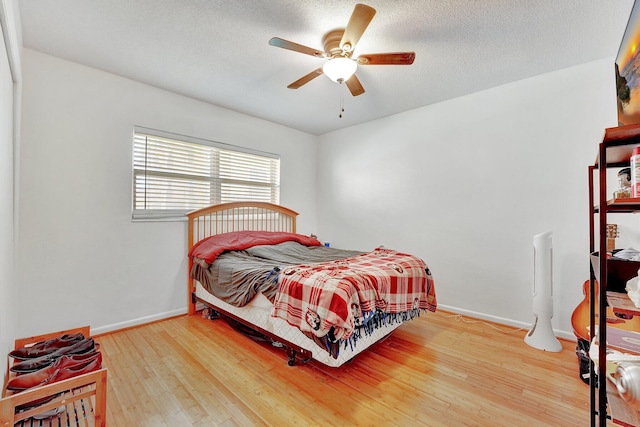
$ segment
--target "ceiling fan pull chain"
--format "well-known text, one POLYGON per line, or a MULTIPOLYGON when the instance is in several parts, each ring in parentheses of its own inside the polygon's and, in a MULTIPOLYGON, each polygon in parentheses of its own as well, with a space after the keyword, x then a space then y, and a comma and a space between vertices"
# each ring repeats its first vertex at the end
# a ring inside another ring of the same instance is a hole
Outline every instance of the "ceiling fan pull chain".
POLYGON ((343 114, 341 114, 345 111, 344 108, 344 100, 342 92, 340 95, 340 109, 339 118, 342 118, 343 114))

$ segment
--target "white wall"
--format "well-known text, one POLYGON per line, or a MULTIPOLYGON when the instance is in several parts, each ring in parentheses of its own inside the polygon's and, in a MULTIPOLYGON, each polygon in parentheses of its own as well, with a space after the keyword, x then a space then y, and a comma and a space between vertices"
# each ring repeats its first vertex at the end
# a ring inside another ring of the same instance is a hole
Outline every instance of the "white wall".
POLYGON ((380 244, 419 255, 429 264, 435 276, 438 299, 441 306, 460 312, 525 326, 532 323, 533 234, 553 230, 555 306, 554 327, 572 338, 570 315, 582 298, 582 283, 589 277, 588 236, 588 165, 593 163, 605 128, 617 125, 613 65, 612 58, 559 71, 324 135, 319 143, 318 178, 319 234, 337 247, 371 249, 380 244))
POLYGON ((4 47, 4 37, 0 31, 0 57, 0 203, 0 354, 4 353, 8 346, 13 317, 12 304, 12 291, 14 287, 13 242, 13 185, 14 181, 13 176, 13 82, 9 66, 7 53, 4 47))
POLYGON ((187 297, 186 222, 131 222, 131 161, 133 125, 137 125, 281 154, 281 203, 300 212, 299 231, 304 234, 316 231, 315 168, 316 137, 278 125, 213 106, 67 61, 25 49, 23 55, 24 86, 21 167, 20 244, 18 255, 18 274, 21 285, 18 306, 21 313, 20 332, 27 335, 87 324, 97 333, 186 311, 187 297))
MULTIPOLYGON (((19 115, 16 111, 15 106, 19 105, 19 90, 20 70, 19 45, 18 41, 19 25, 17 9, 15 2, 8 0, 0 0, 0 356, 11 350, 14 339, 18 336, 16 330, 16 313, 15 309, 16 289, 14 258, 15 242, 14 238, 15 216, 14 188, 16 184, 14 162, 14 156, 17 151, 18 139, 14 124, 19 121, 19 115)), ((3 368, 3 379, 7 374, 3 368)))
POLYGON ((186 244, 185 223, 131 223, 131 127, 139 125, 282 154, 282 204, 300 211, 300 233, 314 232, 337 247, 369 249, 381 244, 418 254, 428 262, 435 274, 440 306, 509 323, 524 325, 531 324, 532 235, 549 229, 554 232, 555 327, 571 337, 570 314, 581 299, 581 283, 588 278, 587 166, 593 162, 605 127, 616 125, 612 58, 526 80, 331 133, 318 138, 26 49, 24 55, 24 97, 21 166, 20 245, 18 264, 20 287, 19 311, 31 313, 20 321, 20 334, 30 334, 82 324, 104 331, 185 311, 186 244))

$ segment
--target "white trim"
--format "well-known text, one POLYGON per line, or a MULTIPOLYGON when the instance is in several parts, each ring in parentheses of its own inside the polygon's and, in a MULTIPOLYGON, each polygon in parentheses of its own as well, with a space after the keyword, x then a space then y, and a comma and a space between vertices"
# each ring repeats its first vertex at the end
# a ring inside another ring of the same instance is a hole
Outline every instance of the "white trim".
MULTIPOLYGON (((445 305, 438 304, 438 308, 452 313, 464 315, 478 319, 484 320, 518 328, 530 329, 533 323, 528 323, 486 314, 445 305)), ((576 335, 570 332, 554 329, 554 333, 558 338, 562 338, 571 341, 576 341, 576 335)))
POLYGON ((135 125, 134 126, 134 133, 140 133, 150 135, 161 138, 187 142, 202 145, 233 151, 241 152, 280 160, 280 155, 273 153, 248 148, 220 142, 176 133, 135 125))
POLYGON ((280 183, 280 156, 272 153, 262 152, 203 139, 143 127, 135 125, 133 134, 132 155, 133 180, 132 185, 132 221, 184 220, 186 212, 213 203, 243 199, 250 199, 278 203, 280 183))
POLYGON ((11 72, 13 81, 17 83, 21 81, 21 65, 19 51, 19 46, 17 38, 17 31, 14 24, 19 18, 17 11, 12 8, 12 5, 16 5, 16 2, 12 3, 11 0, 0 0, 0 25, 2 28, 3 35, 9 63, 9 67, 11 72))
POLYGON ((91 328, 92 335, 94 334, 98 335, 123 329, 142 325, 156 321, 170 318, 185 314, 187 313, 187 307, 169 311, 122 322, 95 328, 91 328))
POLYGON ((186 214, 194 209, 186 209, 182 211, 178 212, 174 211, 170 211, 166 213, 160 211, 148 212, 142 209, 138 210, 133 210, 132 215, 132 222, 165 222, 188 221, 186 214))
MULTIPOLYGON (((188 313, 186 308, 178 309, 152 315, 91 329, 93 334, 99 335, 141 325, 182 315, 188 313)), ((532 324, 482 313, 459 308, 446 305, 438 304, 438 308, 448 312, 464 315, 477 319, 488 321, 518 328, 530 328, 532 324)), ((562 338, 571 341, 576 341, 575 335, 569 332, 560 330, 553 330, 558 338, 562 338)), ((203 308, 204 304, 198 303, 198 310, 203 308)))

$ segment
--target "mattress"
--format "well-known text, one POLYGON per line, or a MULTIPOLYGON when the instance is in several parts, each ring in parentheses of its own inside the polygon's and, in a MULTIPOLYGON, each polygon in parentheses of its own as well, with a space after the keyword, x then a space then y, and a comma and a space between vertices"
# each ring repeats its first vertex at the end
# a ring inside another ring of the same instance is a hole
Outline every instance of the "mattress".
POLYGON ((329 352, 319 347, 314 341, 303 334, 299 329, 288 324, 285 320, 271 316, 273 305, 262 293, 258 293, 245 307, 237 307, 220 300, 210 293, 196 280, 196 297, 251 324, 258 326, 264 330, 304 349, 311 353, 313 359, 330 367, 339 367, 383 338, 399 327, 401 323, 389 323, 374 329, 369 333, 362 335, 353 346, 342 346, 337 358, 332 357, 329 352))

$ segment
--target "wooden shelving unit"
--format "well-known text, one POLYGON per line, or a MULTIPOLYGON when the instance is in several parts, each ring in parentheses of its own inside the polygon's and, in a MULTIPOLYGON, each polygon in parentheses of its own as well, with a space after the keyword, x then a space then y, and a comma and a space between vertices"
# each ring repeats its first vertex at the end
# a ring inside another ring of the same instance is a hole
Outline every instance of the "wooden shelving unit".
MULTIPOLYGON (((631 317, 640 316, 640 312, 625 294, 616 294, 607 291, 607 281, 609 264, 607 256, 598 256, 591 268, 590 295, 596 296, 590 299, 590 331, 597 331, 598 353, 596 369, 592 366, 590 374, 590 390, 591 426, 606 427, 608 417, 622 425, 638 425, 615 419, 611 412, 619 413, 626 403, 621 399, 608 379, 606 356, 607 348, 608 315, 596 315, 601 313, 613 312, 631 317), (603 291, 598 293, 598 288, 603 291), (599 273, 597 278, 595 271, 599 273), (593 381, 597 376, 597 382, 593 381), (595 285, 598 280, 599 286, 595 285)), ((603 140, 599 145, 599 149, 595 164, 589 167, 590 253, 606 254, 608 215, 612 213, 629 213, 640 212, 640 198, 607 199, 607 169, 627 167, 634 148, 640 145, 640 124, 606 129, 603 140), (595 182, 599 183, 596 194, 595 182), (598 242, 596 246, 596 236, 598 236, 598 242)))
MULTIPOLYGON (((105 368, 48 385, 13 394, 6 389, 7 383, 16 375, 9 371, 12 360, 7 356, 6 382, 3 386, 0 401, 0 427, 29 426, 33 425, 44 426, 106 426, 107 371, 105 368), (31 418, 50 410, 64 407, 64 411, 51 417, 40 419, 31 418), (33 402, 38 402, 43 400, 46 402, 34 406, 33 402)), ((88 326, 79 328, 15 340, 15 348, 19 348, 38 342, 58 337, 66 333, 72 334, 82 332, 86 338, 90 336, 90 330, 88 326)))

